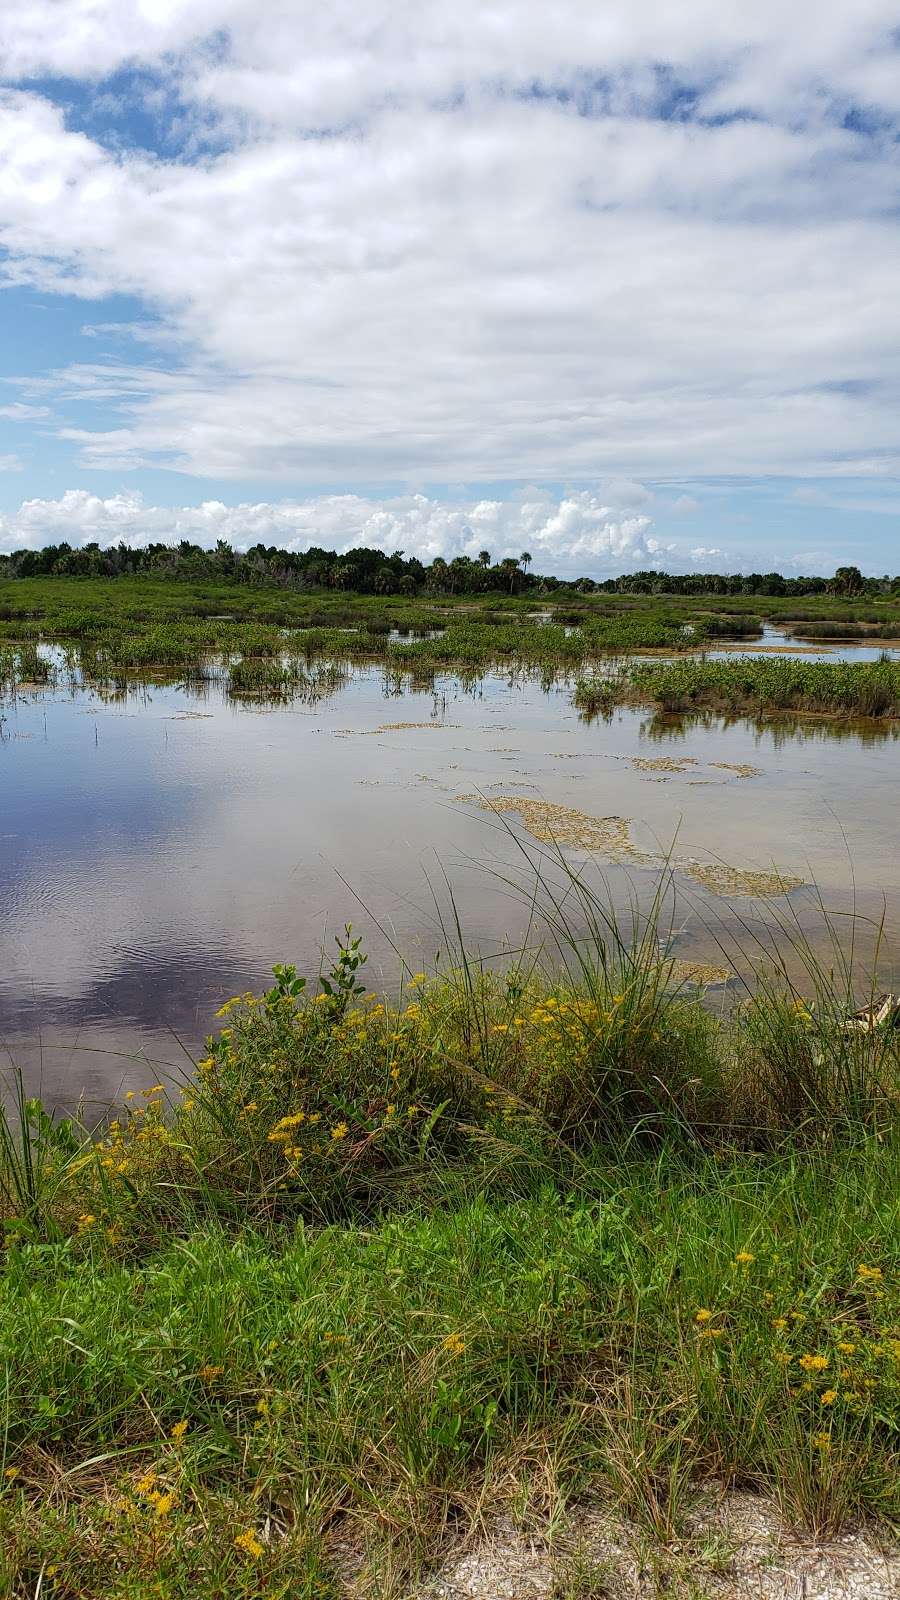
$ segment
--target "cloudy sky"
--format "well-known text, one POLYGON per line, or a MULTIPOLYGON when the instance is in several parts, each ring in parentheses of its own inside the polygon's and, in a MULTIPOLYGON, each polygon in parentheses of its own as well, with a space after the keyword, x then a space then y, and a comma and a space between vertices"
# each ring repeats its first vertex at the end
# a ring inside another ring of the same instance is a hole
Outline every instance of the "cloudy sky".
POLYGON ((686 0, 678 7, 655 0, 493 0, 332 0, 4 0, 0 12, 0 549, 46 542, 180 537, 344 546, 364 542, 426 555, 531 550, 537 569, 602 573, 646 565, 826 570, 849 558, 870 571, 900 571, 900 27, 889 0, 686 0))

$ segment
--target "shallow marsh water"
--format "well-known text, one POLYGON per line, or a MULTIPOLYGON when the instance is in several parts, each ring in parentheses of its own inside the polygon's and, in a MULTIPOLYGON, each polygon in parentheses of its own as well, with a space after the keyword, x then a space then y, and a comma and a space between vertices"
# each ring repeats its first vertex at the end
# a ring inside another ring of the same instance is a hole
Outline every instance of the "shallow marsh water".
POLYGON ((772 901, 713 893, 702 869, 726 867, 814 881, 830 908, 847 910, 852 869, 859 912, 878 918, 886 896, 889 935, 881 966, 890 980, 900 877, 896 843, 900 742, 896 729, 786 720, 773 723, 663 718, 629 707, 588 725, 571 706, 571 685, 493 674, 471 691, 449 676, 432 692, 390 693, 380 667, 356 669, 345 686, 318 703, 271 706, 228 700, 222 688, 143 687, 116 703, 84 690, 23 694, 4 707, 0 755, 0 1043, 51 1104, 71 1104, 83 1088, 92 1105, 172 1070, 186 1070, 222 998, 264 985, 274 961, 290 961, 311 972, 347 919, 366 937, 369 985, 395 991, 399 951, 413 971, 448 955, 433 896, 446 901, 444 872, 452 884, 470 946, 491 954, 517 947, 527 924, 522 901, 496 874, 527 876, 515 839, 541 850, 509 805, 516 797, 549 806, 595 818, 621 819, 596 858, 615 904, 624 910, 632 893, 649 902, 667 849, 675 863, 677 956, 722 965, 718 940, 787 908, 818 938, 815 893, 803 887, 772 901), (483 806, 493 797, 504 805, 502 818, 483 806))

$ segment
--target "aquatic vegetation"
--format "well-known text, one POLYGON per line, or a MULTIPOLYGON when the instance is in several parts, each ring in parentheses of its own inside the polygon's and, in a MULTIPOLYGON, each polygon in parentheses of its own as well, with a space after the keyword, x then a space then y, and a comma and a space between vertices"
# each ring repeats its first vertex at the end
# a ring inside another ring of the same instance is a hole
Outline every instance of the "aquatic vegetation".
MULTIPOLYGON (((668 868, 673 872, 685 874, 713 894, 728 898, 745 896, 759 898, 787 895, 804 884, 804 878, 774 870, 744 869, 720 861, 702 862, 672 854, 666 858, 660 853, 651 854, 636 847, 631 839, 631 823, 620 816, 595 817, 565 806, 513 795, 488 796, 464 794, 457 796, 458 802, 472 804, 497 814, 514 813, 521 817, 522 824, 533 837, 558 847, 565 845, 601 855, 605 860, 668 868)), ((672 769, 681 771, 686 762, 672 769)))
POLYGON ((900 619, 892 621, 850 621, 842 619, 826 620, 818 619, 808 621, 798 620, 790 624, 791 630, 797 637, 814 639, 833 640, 851 639, 860 641, 871 640, 895 640, 900 638, 900 619))
POLYGON ((628 820, 618 816, 598 817, 589 815, 572 808, 535 799, 511 795, 486 796, 463 794, 456 797, 458 802, 474 805, 497 814, 512 813, 519 815, 528 831, 539 840, 600 853, 607 859, 646 862, 653 859, 637 849, 632 842, 628 820))
POLYGON ((884 657, 873 663, 813 662, 775 656, 718 661, 692 659, 669 662, 630 664, 609 681, 583 680, 577 683, 573 702, 587 715, 608 711, 611 704, 632 701, 655 704, 667 712, 688 712, 705 708, 729 712, 770 713, 789 711, 848 717, 900 717, 900 663, 884 657))
POLYGON ((21 644, 17 646, 0 647, 0 694, 12 694, 20 687, 31 684, 46 685, 52 681, 54 675, 51 663, 39 653, 37 646, 33 644, 21 644))

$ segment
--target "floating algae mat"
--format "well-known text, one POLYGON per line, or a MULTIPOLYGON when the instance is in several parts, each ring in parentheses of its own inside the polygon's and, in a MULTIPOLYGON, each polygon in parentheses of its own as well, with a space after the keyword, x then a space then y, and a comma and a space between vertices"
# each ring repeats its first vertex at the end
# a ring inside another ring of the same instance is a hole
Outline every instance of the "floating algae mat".
POLYGON ((435 721, 423 722, 402 721, 382 724, 374 729, 362 731, 365 733, 376 734, 399 730, 428 730, 458 728, 460 724, 449 724, 435 721))
POLYGON ((630 764, 634 769, 649 772, 680 773, 698 765, 695 757, 677 757, 662 756, 660 757, 629 757, 630 764))
POLYGON ((618 816, 595 817, 575 809, 538 800, 509 795, 486 798, 472 793, 456 796, 459 802, 471 804, 500 813, 515 812, 519 814, 527 831, 541 841, 569 845, 603 854, 614 860, 627 859, 648 863, 653 859, 636 848, 631 840, 629 820, 618 816))
POLYGON ((789 893, 793 890, 803 886, 805 879, 776 871, 753 871, 740 869, 725 863, 678 862, 678 869, 685 872, 709 891, 723 897, 751 896, 756 897, 770 897, 789 893))
POLYGON ((739 778, 747 778, 761 775, 761 769, 748 763, 738 763, 718 761, 708 763, 712 767, 735 773, 739 778))
MULTIPOLYGON (((527 831, 540 841, 571 846, 603 855, 613 861, 632 861, 648 865, 664 865, 663 856, 653 856, 637 848, 632 841, 629 820, 619 816, 596 817, 562 805, 507 794, 488 798, 473 793, 456 796, 457 801, 500 813, 514 812, 520 816, 527 831)), ((710 892, 723 897, 768 897, 785 894, 803 885, 804 879, 774 871, 745 870, 720 862, 707 863, 675 859, 670 863, 677 871, 686 873, 710 892)))
POLYGON ((726 968, 699 962, 693 962, 672 957, 667 963, 670 979, 679 983, 701 986, 715 985, 727 982, 734 975, 726 968))

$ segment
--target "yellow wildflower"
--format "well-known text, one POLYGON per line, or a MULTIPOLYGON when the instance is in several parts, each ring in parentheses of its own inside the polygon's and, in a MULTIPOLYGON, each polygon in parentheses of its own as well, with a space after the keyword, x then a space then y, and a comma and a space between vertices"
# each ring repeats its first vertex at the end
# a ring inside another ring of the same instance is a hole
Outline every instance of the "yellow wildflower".
POLYGON ((751 1253, 747 1251, 740 1251, 735 1257, 735 1262, 738 1264, 747 1265, 751 1263, 755 1260, 755 1256, 751 1253))
POLYGON ((812 1442, 815 1447, 823 1451, 830 1449, 831 1442, 830 1435, 824 1432, 820 1432, 813 1436, 812 1442))
POLYGON ((252 1529, 245 1529, 235 1536, 234 1543, 237 1548, 255 1559, 259 1559, 264 1554, 264 1547, 255 1534, 252 1529))
POLYGON ((783 1317, 778 1317, 772 1320, 772 1325, 773 1329, 780 1331, 785 1329, 787 1326, 787 1320, 783 1317))
POLYGON ((829 1357, 819 1354, 804 1354, 800 1359, 799 1363, 802 1368, 807 1371, 823 1371, 829 1366, 829 1357))
POLYGON ((443 1340, 443 1348, 453 1355, 458 1356, 464 1352, 466 1347, 465 1342, 458 1333, 452 1333, 443 1340))
POLYGON ((207 1382, 211 1381, 222 1374, 223 1370, 222 1366, 206 1364, 198 1370, 198 1375, 203 1381, 207 1382))
POLYGON ((186 1420, 181 1420, 175 1424, 171 1430, 171 1438, 177 1442, 183 1441, 189 1425, 186 1420))
POLYGON ((173 1492, 168 1492, 152 1497, 157 1517, 162 1518, 166 1517, 175 1504, 177 1497, 173 1492))
POLYGON ((848 1355, 852 1355, 855 1351, 857 1347, 855 1343, 847 1341, 839 1341, 836 1348, 842 1353, 848 1355))
POLYGON ((695 1314, 695 1321, 699 1324, 705 1324, 711 1321, 714 1314, 711 1310, 704 1308, 699 1308, 695 1314))
POLYGON ((832 1405, 837 1398, 837 1392, 833 1389, 828 1389, 820 1396, 822 1405, 832 1405))
POLYGON ((337 1141, 344 1139, 349 1131, 346 1122, 340 1122, 331 1129, 331 1139, 337 1141))
POLYGON ((877 1267, 872 1267, 865 1264, 860 1264, 857 1269, 857 1276, 860 1280, 877 1282, 883 1280, 883 1273, 881 1268, 877 1267))

